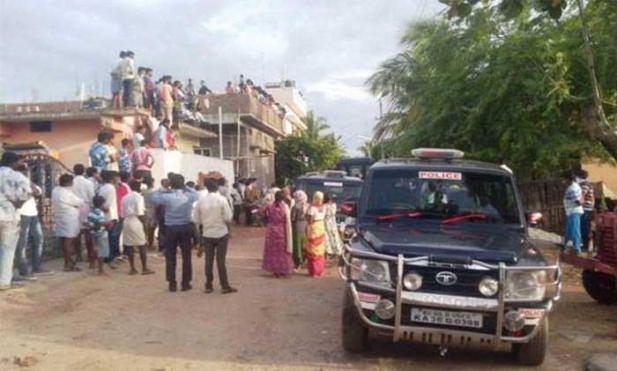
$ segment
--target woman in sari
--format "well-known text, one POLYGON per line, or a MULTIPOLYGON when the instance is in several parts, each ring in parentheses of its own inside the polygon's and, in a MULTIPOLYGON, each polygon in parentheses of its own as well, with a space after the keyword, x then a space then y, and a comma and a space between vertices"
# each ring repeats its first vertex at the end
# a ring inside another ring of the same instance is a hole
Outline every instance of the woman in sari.
POLYGON ((326 194, 324 197, 325 221, 325 225, 327 236, 328 244, 327 242, 326 249, 327 247, 326 253, 331 257, 340 256, 343 248, 343 242, 340 236, 336 220, 337 206, 332 197, 326 194))
POLYGON ((313 196, 313 203, 307 212, 306 242, 304 246, 305 257, 307 261, 308 274, 314 277, 322 277, 324 272, 324 257, 326 249, 327 236, 325 226, 325 209, 323 205, 323 192, 316 192, 313 196))
POLYGON ((304 264, 304 259, 303 254, 306 229, 307 225, 306 214, 310 205, 307 203, 308 198, 305 192, 301 190, 295 191, 295 203, 291 212, 291 217, 293 225, 293 234, 294 238, 293 243, 293 259, 295 268, 298 269, 304 264))
POLYGON ((267 271, 274 274, 275 278, 284 277, 292 273, 293 265, 291 254, 293 250, 292 241, 292 231, 290 211, 287 205, 284 201, 284 194, 279 190, 275 195, 273 204, 265 206, 265 214, 268 221, 265 242, 262 268, 267 271))

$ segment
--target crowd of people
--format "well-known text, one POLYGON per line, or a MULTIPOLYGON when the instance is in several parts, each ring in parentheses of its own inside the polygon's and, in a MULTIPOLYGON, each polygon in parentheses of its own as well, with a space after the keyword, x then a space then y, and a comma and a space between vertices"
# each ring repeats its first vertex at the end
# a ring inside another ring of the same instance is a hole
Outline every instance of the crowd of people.
MULTIPOLYGON (((129 275, 155 273, 148 266, 148 251, 157 249, 155 238, 158 232, 158 249, 166 259, 166 278, 171 292, 192 289, 192 249, 198 249, 200 255, 205 253, 206 269, 206 292, 213 292, 213 269, 215 259, 222 293, 232 293, 238 291, 230 285, 225 264, 228 242, 232 224, 239 225, 242 220, 249 226, 267 226, 264 249, 263 269, 277 277, 285 277, 306 266, 311 277, 322 277, 326 258, 341 255, 343 245, 336 221, 336 205, 332 199, 316 191, 310 204, 304 191, 296 191, 293 198, 290 188, 262 187, 256 179, 237 179, 231 188, 219 172, 207 173, 195 182, 185 182, 183 175, 171 173, 156 186, 151 170, 154 160, 145 139, 135 138, 141 147, 135 149, 132 141, 124 139, 120 150, 113 147, 110 134, 101 133, 89 152, 90 167, 77 163, 70 173, 62 174, 50 195, 54 222, 53 234, 61 247, 64 272, 80 272, 79 263, 84 262, 103 277, 127 261, 129 275), (175 279, 178 249, 182 257, 182 272, 180 280, 175 279), (141 265, 138 270, 136 254, 141 265)), ((42 267, 43 235, 37 208, 37 200, 42 191, 22 173, 25 169, 20 157, 12 152, 4 152, 0 166, 0 239, 0 291, 17 287, 42 275, 55 273, 42 267), (30 269, 26 258, 27 246, 32 246, 30 269)))
POLYGON ((289 188, 272 188, 270 191, 273 199, 272 203, 267 203, 263 208, 263 214, 267 221, 267 225, 263 261, 263 269, 271 273, 276 277, 285 277, 300 270, 305 264, 309 275, 318 278, 323 276, 327 257, 335 258, 342 253, 343 243, 336 220, 336 204, 332 198, 320 192, 314 192, 311 204, 305 192, 301 190, 296 190, 293 199, 289 188))
MULTIPOLYGON (((135 66, 135 53, 131 51, 121 51, 118 60, 114 62, 110 72, 111 80, 112 108, 118 109, 127 107, 143 108, 150 111, 152 116, 159 117, 160 120, 165 120, 169 127, 180 121, 200 124, 207 123, 199 110, 203 107, 208 108, 209 104, 207 96, 213 92, 202 79, 199 88, 195 87, 193 80, 189 78, 185 86, 180 80, 174 80, 171 75, 164 75, 155 81, 153 74, 153 69, 149 67, 135 66)), ((273 96, 260 86, 256 86, 251 79, 245 79, 241 73, 237 87, 229 80, 224 90, 226 94, 234 94, 239 93, 251 95, 265 105, 269 107, 282 118, 286 113, 285 108, 276 101, 273 96)))

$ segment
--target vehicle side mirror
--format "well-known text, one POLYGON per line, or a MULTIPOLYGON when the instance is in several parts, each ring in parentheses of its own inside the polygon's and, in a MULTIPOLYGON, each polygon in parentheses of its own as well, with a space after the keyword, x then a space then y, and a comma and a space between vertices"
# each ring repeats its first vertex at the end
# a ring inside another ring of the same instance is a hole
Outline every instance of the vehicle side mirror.
POLYGON ((354 204, 346 203, 342 203, 340 207, 342 213, 347 216, 355 218, 357 214, 356 205, 354 204))
POLYGON ((543 214, 539 212, 531 212, 526 214, 527 221, 528 225, 534 227, 538 225, 542 220, 543 218, 543 214))

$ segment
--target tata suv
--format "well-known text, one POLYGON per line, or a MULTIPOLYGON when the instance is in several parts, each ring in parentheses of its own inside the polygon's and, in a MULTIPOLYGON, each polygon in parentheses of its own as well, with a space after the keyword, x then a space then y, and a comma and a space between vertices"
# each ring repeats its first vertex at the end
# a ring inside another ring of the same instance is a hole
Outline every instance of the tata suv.
POLYGON ((451 347, 472 346, 496 349, 505 344, 511 344, 512 353, 520 364, 537 365, 542 363, 547 352, 549 324, 548 315, 561 292, 561 274, 558 264, 548 263, 529 238, 527 225, 541 217, 535 213, 525 217, 514 177, 509 170, 492 164, 464 160, 462 152, 454 150, 420 149, 414 151, 414 159, 381 161, 370 168, 356 210, 356 235, 346 247, 340 263, 340 273, 346 284, 342 322, 342 337, 344 348, 350 352, 362 352, 373 337, 384 337, 394 342, 407 341, 437 345, 444 354, 451 347))

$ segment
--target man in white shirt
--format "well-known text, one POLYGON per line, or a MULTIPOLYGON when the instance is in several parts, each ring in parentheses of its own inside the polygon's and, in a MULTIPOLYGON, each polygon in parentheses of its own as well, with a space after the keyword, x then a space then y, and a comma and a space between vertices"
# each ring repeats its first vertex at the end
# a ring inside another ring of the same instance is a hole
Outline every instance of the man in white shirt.
POLYGON ((36 200, 42 193, 41 188, 33 184, 33 194, 20 209, 21 220, 20 223, 20 232, 16 252, 16 260, 19 276, 12 278, 14 279, 33 280, 36 275, 50 275, 55 273, 53 271, 42 268, 41 264, 42 260, 43 245, 44 237, 38 215, 36 200), (28 243, 31 243, 32 249, 30 254, 32 265, 32 269, 29 273, 26 254, 28 243))
POLYGON ((133 135, 133 144, 134 150, 138 150, 142 146, 142 142, 145 138, 143 132, 144 134, 144 130, 143 126, 139 126, 135 129, 135 133, 133 135))
POLYGON ((119 174, 114 171, 106 171, 101 172, 103 183, 100 189, 98 195, 104 198, 105 202, 104 206, 105 210, 105 222, 112 222, 112 226, 109 230, 109 234, 110 256, 107 262, 111 262, 116 258, 120 256, 119 238, 121 231, 121 227, 119 220, 117 198, 117 188, 119 181, 119 174))
POLYGON ((131 51, 126 51, 125 55, 124 64, 122 72, 123 92, 123 101, 124 107, 134 107, 135 105, 134 95, 133 91, 136 77, 136 72, 135 68, 134 59, 135 54, 131 51))
POLYGON ((16 287, 11 283, 13 276, 13 269, 14 257, 19 235, 19 222, 20 217, 18 209, 29 199, 32 193, 30 182, 24 175, 16 171, 22 164, 18 155, 13 152, 4 152, 0 161, 0 291, 5 291, 16 287))
POLYGON ((122 97, 123 81, 122 81, 126 55, 125 51, 121 51, 118 59, 113 65, 110 73, 111 77, 112 106, 113 109, 118 109, 122 108, 121 101, 122 103, 122 97))
POLYGON ((582 238, 581 240, 581 217, 584 213, 583 204, 582 189, 575 180, 574 174, 567 172, 562 175, 562 183, 567 186, 567 188, 564 194, 564 208, 566 213, 567 219, 562 251, 569 242, 572 241, 572 252, 578 255, 581 251, 582 238))
POLYGON ((213 264, 216 256, 219 278, 223 294, 227 294, 237 292, 237 290, 229 285, 225 261, 227 252, 229 233, 229 224, 232 219, 232 212, 227 199, 219 194, 219 183, 217 180, 208 178, 204 182, 208 191, 208 195, 199 199, 194 210, 193 220, 196 226, 202 225, 203 246, 206 256, 205 272, 206 276, 206 282, 205 293, 213 293, 213 264))
POLYGON ((76 261, 83 261, 82 254, 81 236, 84 236, 89 264, 92 270, 95 266, 95 261, 93 251, 93 243, 88 228, 84 226, 91 208, 92 199, 94 198, 95 194, 94 184, 84 176, 85 168, 83 164, 76 164, 73 168, 75 176, 73 182, 73 193, 83 201, 83 206, 80 208, 79 221, 81 229, 80 235, 77 239, 76 250, 76 261))

